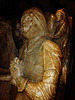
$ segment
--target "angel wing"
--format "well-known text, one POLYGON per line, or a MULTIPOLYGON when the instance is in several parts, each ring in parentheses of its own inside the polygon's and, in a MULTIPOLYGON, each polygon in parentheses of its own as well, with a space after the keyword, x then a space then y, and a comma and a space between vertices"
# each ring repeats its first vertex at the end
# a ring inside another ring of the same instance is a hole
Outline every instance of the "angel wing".
POLYGON ((46 40, 43 44, 43 53, 44 67, 44 72, 42 81, 37 83, 37 84, 32 82, 28 82, 28 83, 25 90, 26 94, 33 100, 50 100, 54 98, 56 93, 57 83, 58 83, 58 79, 61 69, 61 60, 62 54, 60 49, 58 45, 53 42, 49 40, 46 40))

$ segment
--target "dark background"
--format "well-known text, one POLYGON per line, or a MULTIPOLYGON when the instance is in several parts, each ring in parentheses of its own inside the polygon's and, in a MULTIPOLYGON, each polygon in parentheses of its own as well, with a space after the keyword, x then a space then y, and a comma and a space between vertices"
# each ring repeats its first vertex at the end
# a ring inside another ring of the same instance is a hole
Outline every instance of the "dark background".
POLYGON ((14 18, 12 17, 20 18, 22 14, 27 8, 36 7, 36 6, 40 8, 41 8, 41 10, 45 11, 49 11, 53 13, 57 10, 62 8, 66 8, 67 11, 69 15, 74 16, 75 16, 75 10, 74 12, 75 8, 75 1, 73 0, 0 0, 0 15, 5 17, 8 18, 14 18))
POLYGON ((74 58, 75 54, 74 55, 75 47, 75 41, 74 37, 75 39, 75 32, 74 34, 75 27, 74 29, 75 25, 75 0, 0 0, 0 16, 5 18, 6 19, 10 20, 15 19, 20 20, 21 17, 23 12, 27 9, 33 7, 38 7, 43 11, 48 11, 52 13, 53 13, 57 12, 55 11, 62 8, 65 8, 67 11, 69 16, 71 16, 73 21, 72 22, 72 36, 71 51, 71 60, 72 58, 71 62, 73 61, 72 65, 72 69, 71 78, 70 87, 68 87, 68 83, 66 84, 65 99, 66 100, 75 100, 75 65, 74 60, 75 62, 75 56, 74 58))

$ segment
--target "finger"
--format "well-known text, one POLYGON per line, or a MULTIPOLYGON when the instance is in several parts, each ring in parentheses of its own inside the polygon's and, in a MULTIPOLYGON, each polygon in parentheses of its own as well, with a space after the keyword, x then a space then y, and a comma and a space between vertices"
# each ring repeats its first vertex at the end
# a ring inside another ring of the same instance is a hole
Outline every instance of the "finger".
POLYGON ((12 78, 10 82, 10 84, 12 84, 16 86, 16 81, 12 78))
POLYGON ((20 61, 18 57, 17 56, 14 60, 13 59, 14 63, 19 64, 20 61))

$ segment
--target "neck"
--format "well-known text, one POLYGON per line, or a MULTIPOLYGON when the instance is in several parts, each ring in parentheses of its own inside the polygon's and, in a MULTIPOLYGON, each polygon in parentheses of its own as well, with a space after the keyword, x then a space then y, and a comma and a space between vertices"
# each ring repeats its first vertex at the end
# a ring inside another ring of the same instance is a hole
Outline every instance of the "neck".
POLYGON ((30 48, 42 40, 46 39, 45 38, 45 36, 41 35, 43 36, 38 36, 29 40, 28 41, 28 48, 30 48))

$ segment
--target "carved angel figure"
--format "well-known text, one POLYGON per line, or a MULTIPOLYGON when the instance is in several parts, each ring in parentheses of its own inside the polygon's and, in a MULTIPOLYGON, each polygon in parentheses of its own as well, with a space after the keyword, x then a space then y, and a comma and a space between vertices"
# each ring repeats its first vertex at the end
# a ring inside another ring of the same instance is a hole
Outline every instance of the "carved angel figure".
POLYGON ((27 39, 25 43, 20 50, 19 55, 19 57, 14 58, 11 62, 10 67, 10 71, 12 78, 11 82, 12 82, 13 86, 14 85, 18 88, 18 92, 23 92, 25 96, 21 95, 20 96, 18 95, 16 99, 17 100, 36 100, 50 100, 54 98, 56 94, 57 85, 60 72, 61 72, 61 62, 62 54, 59 46, 55 43, 49 40, 45 37, 46 27, 46 20, 42 11, 37 8, 32 8, 27 10, 23 13, 23 15, 21 19, 21 34, 27 39))
POLYGON ((49 35, 47 36, 53 40, 51 41, 53 41, 58 44, 61 48, 62 49, 65 47, 68 41, 68 39, 70 31, 70 26, 68 16, 66 11, 63 7, 63 9, 57 10, 55 14, 49 14, 48 19, 48 31, 49 31, 47 35, 49 35))
POLYGON ((60 46, 63 56, 62 63, 62 73, 60 77, 60 80, 58 90, 57 96, 56 100, 61 100, 62 97, 62 100, 64 99, 64 98, 63 94, 65 90, 65 87, 64 89, 66 82, 68 73, 69 75, 70 73, 70 66, 71 68, 70 63, 70 58, 71 50, 70 52, 71 46, 71 36, 72 22, 72 17, 70 16, 68 17, 67 11, 63 8, 64 9, 60 9, 55 12, 55 14, 51 14, 50 12, 46 12, 45 17, 46 15, 47 24, 47 28, 48 32, 46 33, 46 37, 60 46), (62 93, 59 92, 62 91, 62 93))
POLYGON ((72 24, 71 26, 72 20, 73 19, 70 20, 67 13, 65 9, 63 8, 64 9, 57 10, 55 14, 47 14, 48 24, 47 23, 48 28, 48 32, 47 35, 50 40, 51 38, 51 40, 59 45, 62 51, 63 55, 63 59, 62 63, 63 69, 67 70, 65 69, 67 69, 69 65, 70 53, 70 42, 71 38, 70 40, 71 34, 70 35, 71 31, 72 24))

